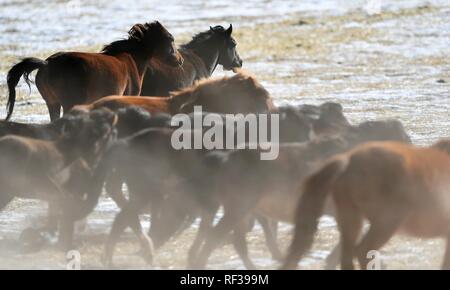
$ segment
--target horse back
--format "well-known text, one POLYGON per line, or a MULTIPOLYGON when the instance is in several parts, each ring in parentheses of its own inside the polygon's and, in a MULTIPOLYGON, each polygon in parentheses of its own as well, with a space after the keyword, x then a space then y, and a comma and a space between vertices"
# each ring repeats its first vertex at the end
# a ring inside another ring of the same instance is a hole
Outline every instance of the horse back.
POLYGON ((123 108, 134 106, 140 107, 152 114, 163 113, 170 113, 170 105, 169 98, 157 97, 145 97, 123 96, 109 96, 99 100, 92 105, 92 109, 104 107, 108 108, 114 111, 123 108))
POLYGON ((392 142, 371 142, 358 147, 344 155, 349 159, 348 166, 335 183, 334 193, 339 201, 355 204, 362 213, 370 220, 378 220, 382 218, 391 218, 392 213, 404 219, 402 230, 416 236, 431 237, 446 233, 450 230, 450 156, 444 152, 431 148, 417 148, 407 144, 392 142))
MULTIPOLYGON (((78 104, 83 104, 90 103, 104 96, 116 94, 122 95, 129 86, 130 78, 130 74, 132 80, 138 78, 138 74, 136 66, 130 55, 124 54, 113 56, 98 53, 64 52, 52 55, 47 60, 48 64, 44 69, 40 70, 36 78, 36 84, 40 92, 47 92, 47 95, 57 96, 58 101, 64 107, 68 109, 78 104)), ((139 80, 135 80, 134 86, 139 87, 139 80)))
POLYGON ((0 137, 11 135, 16 135, 26 137, 48 140, 54 139, 58 136, 58 132, 53 124, 26 124, 11 122, 0 121, 0 137))

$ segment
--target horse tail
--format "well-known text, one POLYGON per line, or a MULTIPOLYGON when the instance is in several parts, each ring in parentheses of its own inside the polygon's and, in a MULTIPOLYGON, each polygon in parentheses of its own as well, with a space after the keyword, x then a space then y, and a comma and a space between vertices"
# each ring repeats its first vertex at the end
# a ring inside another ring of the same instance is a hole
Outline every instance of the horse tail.
POLYGON ((31 72, 44 66, 47 65, 47 61, 42 60, 35 58, 25 58, 20 62, 13 66, 9 71, 7 75, 7 82, 9 94, 7 105, 7 116, 5 120, 8 121, 11 117, 14 108, 16 97, 16 93, 15 88, 23 75, 25 81, 30 89, 31 90, 29 75, 31 72))
POLYGON ((348 159, 342 158, 334 158, 313 175, 306 179, 303 188, 303 195, 300 200, 296 213, 295 222, 296 223, 293 241, 290 247, 289 252, 282 269, 295 269, 299 261, 302 257, 311 247, 313 242, 314 236, 318 226, 318 222, 323 210, 327 197, 331 193, 333 184, 342 173, 346 170, 348 163, 348 159))

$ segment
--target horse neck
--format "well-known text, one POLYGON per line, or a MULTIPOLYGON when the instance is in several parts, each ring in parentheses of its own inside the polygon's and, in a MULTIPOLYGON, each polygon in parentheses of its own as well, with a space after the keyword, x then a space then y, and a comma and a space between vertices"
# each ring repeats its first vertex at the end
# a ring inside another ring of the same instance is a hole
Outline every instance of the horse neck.
POLYGON ((80 155, 80 153, 76 145, 75 144, 74 140, 64 138, 60 138, 60 139, 54 142, 55 145, 58 150, 62 156, 63 158, 63 164, 64 168, 68 166, 78 159, 80 155))
POLYGON ((135 52, 131 52, 130 54, 134 61, 136 65, 140 78, 142 79, 147 70, 148 67, 150 63, 151 57, 151 55, 137 51, 135 52))
POLYGON ((201 45, 191 49, 193 50, 195 54, 197 54, 204 63, 208 74, 211 76, 215 70, 218 64, 220 54, 219 52, 219 48, 212 44, 207 42, 206 42, 201 45))

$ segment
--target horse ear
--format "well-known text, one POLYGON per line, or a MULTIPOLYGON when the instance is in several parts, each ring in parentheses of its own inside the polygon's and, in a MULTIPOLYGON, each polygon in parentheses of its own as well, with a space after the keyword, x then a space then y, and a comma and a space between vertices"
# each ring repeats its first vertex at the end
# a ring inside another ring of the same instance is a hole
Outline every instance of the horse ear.
POLYGON ((210 25, 210 30, 214 32, 215 31, 213 27, 211 26, 210 25))
POLYGON ((226 31, 226 34, 229 36, 231 36, 233 29, 233 27, 231 23, 229 27, 226 31))

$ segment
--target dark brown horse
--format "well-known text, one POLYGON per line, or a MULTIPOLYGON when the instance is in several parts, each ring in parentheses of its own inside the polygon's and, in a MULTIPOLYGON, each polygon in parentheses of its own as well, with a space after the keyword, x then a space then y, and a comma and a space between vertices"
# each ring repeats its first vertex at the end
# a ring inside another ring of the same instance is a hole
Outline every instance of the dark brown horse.
POLYGON ((170 92, 177 91, 193 85, 195 81, 211 76, 218 65, 222 65, 225 70, 242 67, 242 61, 236 49, 237 43, 232 36, 232 24, 227 30, 221 26, 211 27, 210 30, 195 35, 191 41, 183 45, 178 49, 178 53, 183 57, 185 63, 180 67, 175 67, 168 65, 163 61, 156 57, 151 60, 149 68, 144 78, 141 95, 146 96, 169 96, 170 92))
POLYGON ((64 117, 62 121, 61 134, 55 141, 48 141, 13 135, 8 135, 0 139, 0 180, 1 184, 0 193, 0 211, 16 197, 46 200, 64 216, 63 223, 63 233, 60 237, 67 247, 70 244, 73 224, 82 209, 87 206, 86 202, 91 204, 97 200, 83 199, 89 188, 82 188, 89 183, 90 170, 94 168, 103 150, 115 136, 114 126, 117 119, 116 115, 109 110, 103 109, 84 114, 64 117))
POLYGON ((410 141, 400 122, 396 121, 385 121, 383 122, 368 122, 355 127, 347 133, 340 135, 322 137, 306 143, 290 143, 280 144, 279 156, 276 160, 268 161, 262 161, 255 150, 239 150, 212 154, 209 163, 216 164, 209 169, 209 174, 216 176, 217 184, 215 194, 220 201, 224 208, 224 216, 214 228, 208 230, 208 225, 213 222, 214 215, 204 215, 196 241, 190 251, 190 268, 204 268, 210 254, 232 230, 240 248, 236 249, 246 266, 250 268, 255 267, 248 256, 245 238, 246 229, 244 221, 249 214, 258 213, 278 220, 293 223, 295 211, 299 196, 297 190, 303 179, 329 157, 335 154, 343 152, 359 144, 373 140, 396 140, 406 142, 410 141))
POLYGON ((114 110, 131 106, 139 106, 151 113, 167 113, 173 115, 180 113, 190 113, 194 111, 194 106, 201 106, 203 111, 226 114, 251 113, 263 113, 276 110, 268 92, 255 78, 242 72, 240 72, 231 77, 226 77, 215 79, 202 80, 190 87, 178 92, 172 94, 170 98, 164 97, 140 97, 118 96, 109 96, 101 99, 89 105, 85 105, 77 106, 76 109, 85 110, 89 110, 104 107, 114 110))
POLYGON ((442 268, 450 270, 450 140, 443 140, 428 148, 419 148, 409 145, 393 142, 376 142, 364 144, 347 153, 334 157, 319 170, 306 180, 302 189, 303 195, 299 203, 296 216, 296 228, 289 255, 284 265, 285 269, 296 268, 298 261, 311 247, 325 201, 331 195, 336 206, 338 227, 341 235, 342 250, 341 263, 342 269, 354 269, 353 257, 358 259, 362 270, 366 269, 369 261, 367 256, 369 251, 378 250, 388 242, 392 236, 399 232, 422 238, 442 237, 446 239, 447 245, 442 268), (370 223, 369 231, 360 240, 364 219, 370 223))
POLYGON ((105 46, 101 53, 62 52, 54 54, 44 61, 36 58, 27 58, 12 67, 8 73, 7 79, 9 94, 7 108, 8 114, 6 120, 9 120, 13 112, 16 96, 15 88, 22 75, 29 86, 29 74, 33 71, 39 69, 36 78, 36 85, 40 93, 46 102, 52 120, 59 118, 61 106, 65 113, 77 104, 87 104, 109 95, 139 95, 141 91, 142 81, 150 60, 154 55, 169 65, 178 66, 182 64, 182 58, 176 51, 174 47, 174 37, 158 22, 137 24, 129 31, 128 39, 117 41, 105 46))

